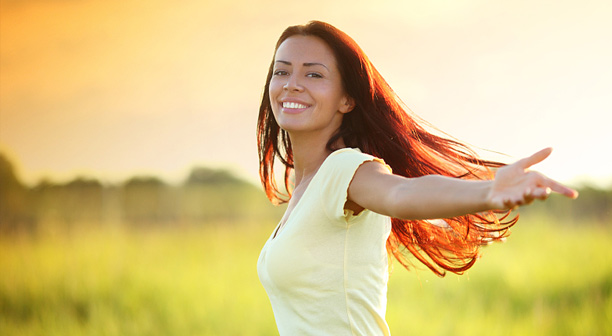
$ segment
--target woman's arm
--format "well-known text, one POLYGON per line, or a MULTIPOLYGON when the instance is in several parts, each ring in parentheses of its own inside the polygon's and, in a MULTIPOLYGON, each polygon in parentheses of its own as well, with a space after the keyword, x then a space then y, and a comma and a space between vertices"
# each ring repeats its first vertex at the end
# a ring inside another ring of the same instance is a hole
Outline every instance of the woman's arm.
POLYGON ((552 191, 574 198, 578 196, 577 192, 539 173, 527 170, 533 165, 544 160, 553 149, 547 148, 512 164, 498 169, 494 180, 482 181, 472 181, 435 175, 431 175, 415 178, 407 178, 391 174, 382 164, 374 161, 365 163, 358 169, 349 187, 348 194, 349 200, 366 209, 389 216, 404 219, 423 219, 448 218, 490 210, 503 210, 530 203, 537 199, 546 199, 552 191))

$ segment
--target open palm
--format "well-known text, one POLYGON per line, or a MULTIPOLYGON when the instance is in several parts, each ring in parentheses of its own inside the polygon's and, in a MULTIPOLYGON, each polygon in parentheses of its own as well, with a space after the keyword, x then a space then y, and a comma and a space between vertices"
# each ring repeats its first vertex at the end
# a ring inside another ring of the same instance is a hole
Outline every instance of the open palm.
POLYGON ((523 205, 529 204, 536 199, 544 200, 549 196, 551 192, 556 192, 571 198, 575 198, 579 195, 576 191, 561 184, 551 179, 540 173, 528 170, 530 167, 542 161, 548 157, 552 151, 552 148, 546 148, 528 157, 522 159, 512 164, 500 168, 496 173, 491 190, 489 194, 489 201, 493 209, 511 209, 523 205))

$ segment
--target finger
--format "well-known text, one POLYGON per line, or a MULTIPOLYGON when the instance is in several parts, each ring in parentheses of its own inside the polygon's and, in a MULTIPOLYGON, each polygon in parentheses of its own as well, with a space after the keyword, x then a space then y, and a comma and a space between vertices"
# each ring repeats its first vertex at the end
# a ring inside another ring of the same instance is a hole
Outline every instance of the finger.
POLYGON ((554 180, 547 178, 547 183, 544 185, 549 188, 554 192, 558 193, 570 198, 574 199, 578 197, 578 193, 577 191, 562 184, 554 180))
POLYGON ((549 187, 545 188, 536 188, 532 193, 532 197, 536 199, 543 200, 547 199, 549 196, 551 192, 551 188, 547 188, 549 187))
POLYGON ((507 200, 506 206, 510 208, 515 208, 519 206, 521 206, 525 204, 525 198, 524 196, 520 196, 516 195, 511 197, 507 200))
POLYGON ((531 189, 532 188, 528 188, 524 191, 523 196, 523 200, 524 204, 528 204, 532 203, 535 198, 534 193, 531 189))
POLYGON ((574 199, 578 197, 578 193, 577 191, 562 184, 540 173, 536 172, 529 172, 535 179, 538 189, 542 189, 547 193, 546 197, 548 197, 552 191, 553 192, 558 193, 570 198, 574 199))
POLYGON ((504 199, 503 204, 505 209, 510 210, 510 211, 515 210, 518 206, 517 204, 510 199, 504 199))
POLYGON ((553 148, 549 147, 539 151, 530 156, 517 161, 517 163, 521 168, 526 169, 542 161, 548 157, 551 153, 553 148))

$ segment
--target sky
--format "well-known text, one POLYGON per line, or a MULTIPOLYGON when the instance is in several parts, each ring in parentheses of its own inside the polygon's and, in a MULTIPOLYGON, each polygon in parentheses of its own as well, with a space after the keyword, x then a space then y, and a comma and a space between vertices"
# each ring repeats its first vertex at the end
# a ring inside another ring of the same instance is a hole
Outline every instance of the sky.
POLYGON ((564 1, 416 0, 345 1, 313 0, 306 2, 285 1, 133 0, 0 0, 0 151, 12 160, 22 181, 33 184, 43 179, 65 182, 79 175, 116 183, 137 175, 156 175, 170 182, 180 182, 194 166, 225 167, 255 182, 258 169, 255 126, 265 78, 277 38, 286 27, 315 19, 329 22, 353 37, 409 108, 420 117, 451 136, 478 148, 485 157, 510 162, 551 145, 555 150, 550 158, 534 168, 558 180, 575 185, 585 183, 612 187, 612 132, 608 132, 612 121, 612 2, 605 0, 564 1), (503 157, 480 149, 503 153, 503 157))

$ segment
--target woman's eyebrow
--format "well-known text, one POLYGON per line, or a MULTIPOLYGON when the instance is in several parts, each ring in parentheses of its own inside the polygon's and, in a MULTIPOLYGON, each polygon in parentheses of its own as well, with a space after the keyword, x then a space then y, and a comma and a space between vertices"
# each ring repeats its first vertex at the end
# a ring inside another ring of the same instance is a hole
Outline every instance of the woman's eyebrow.
MULTIPOLYGON (((317 66, 317 65, 325 67, 329 72, 329 68, 324 64, 316 62, 305 62, 307 63, 303 63, 303 66, 309 67, 312 66, 317 66)), ((274 62, 282 63, 291 66, 292 64, 291 62, 282 60, 277 60, 274 62)))

